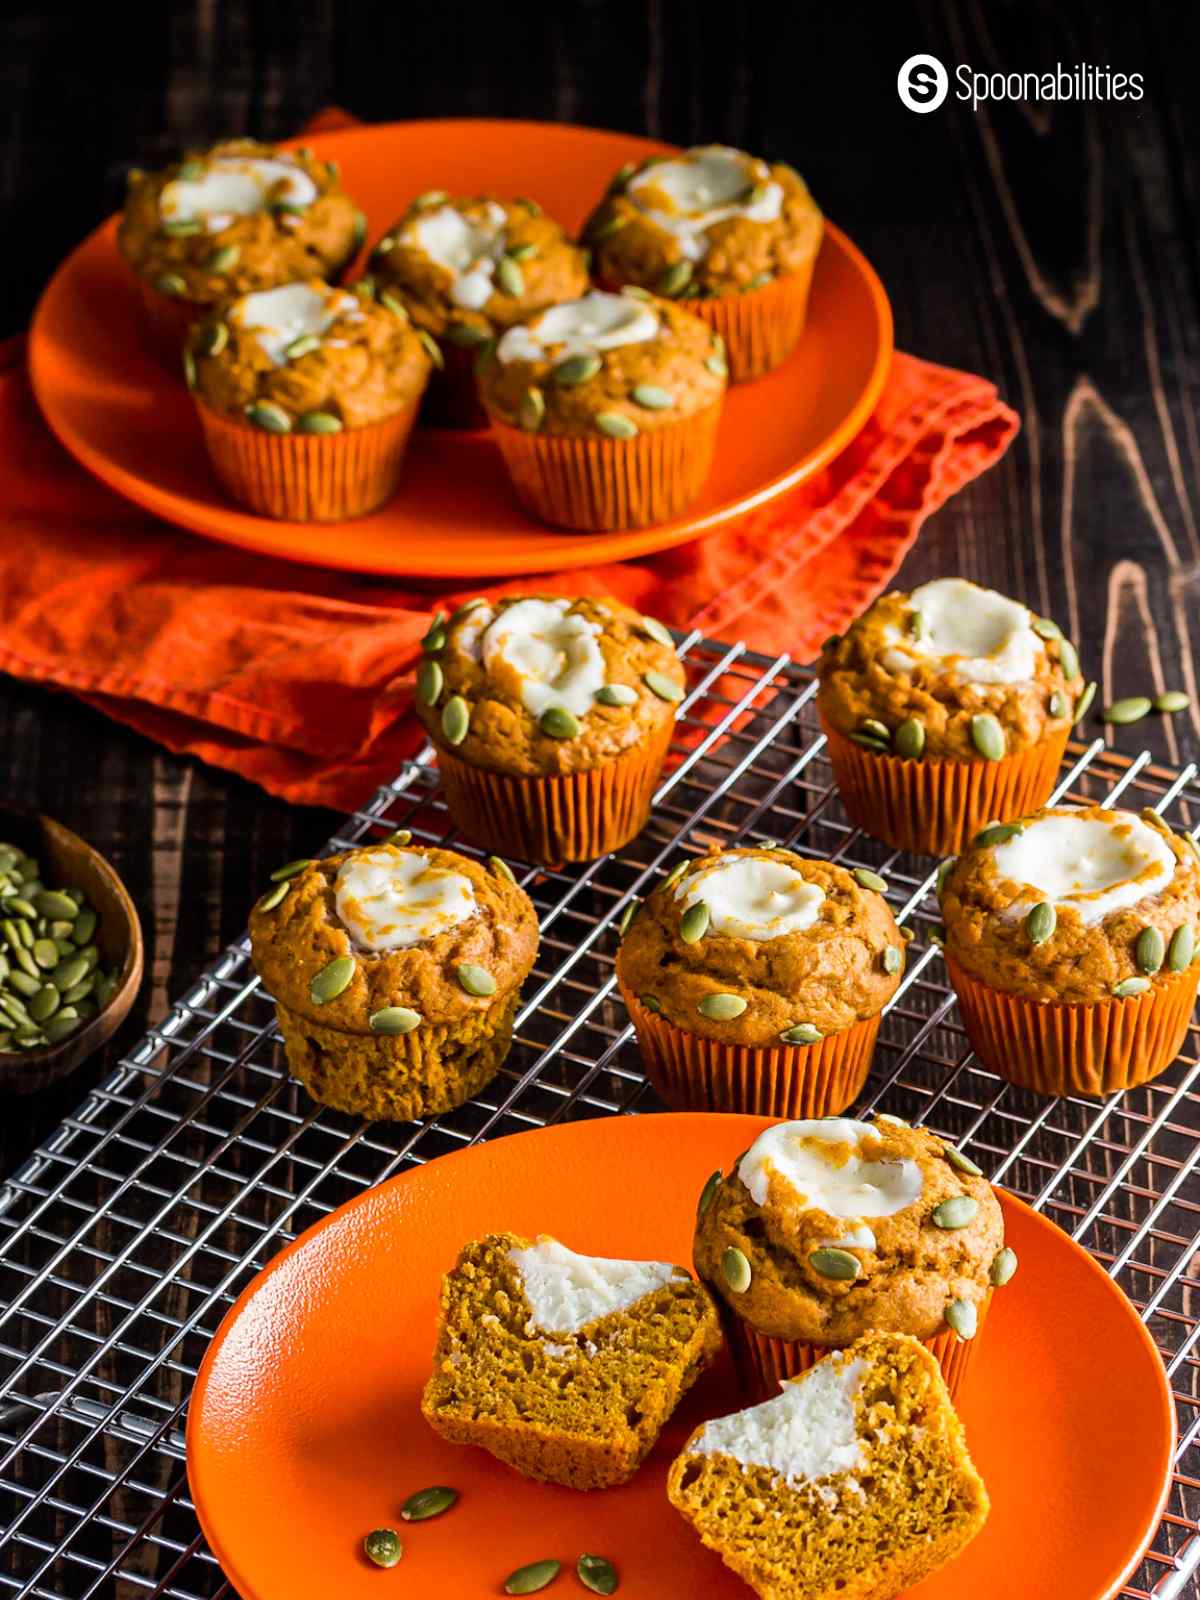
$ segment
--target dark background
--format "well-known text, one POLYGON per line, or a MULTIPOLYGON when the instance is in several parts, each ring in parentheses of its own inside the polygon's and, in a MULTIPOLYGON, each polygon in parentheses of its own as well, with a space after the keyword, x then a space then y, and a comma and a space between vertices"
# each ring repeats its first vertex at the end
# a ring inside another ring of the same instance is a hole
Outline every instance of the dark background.
MULTIPOLYGON (((119 203, 127 166, 162 164, 186 144, 238 133, 282 138, 331 102, 372 121, 461 114, 567 120, 690 141, 723 140, 795 163, 821 203, 875 261, 894 303, 899 348, 990 375, 1023 417, 1023 433, 1002 463, 930 522, 900 581, 956 571, 1021 596, 1071 629, 1104 697, 1193 684, 1193 651, 1200 639, 1200 545, 1195 487, 1200 453, 1197 389, 1200 328, 1197 6, 1160 3, 1074 6, 845 3, 710 6, 565 0, 555 6, 336 3, 73 6, 17 4, 0 28, 0 334, 20 330, 59 259, 119 203), (1140 104, 962 106, 952 98, 929 117, 910 114, 895 94, 898 65, 919 50, 984 70, 1035 70, 1084 62, 1146 77, 1140 104)), ((320 843, 333 819, 276 802, 242 782, 164 753, 64 696, 0 678, 0 798, 39 805, 94 841, 122 871, 141 910, 149 944, 146 989, 113 1050, 125 1048, 222 945, 241 931, 248 905, 271 867, 320 843)), ((70 1082, 29 1102, 0 1099, 0 1174, 12 1169, 106 1068, 96 1059, 70 1082)), ((1177 762, 1200 752, 1195 711, 1118 732, 1117 744, 1177 762)))

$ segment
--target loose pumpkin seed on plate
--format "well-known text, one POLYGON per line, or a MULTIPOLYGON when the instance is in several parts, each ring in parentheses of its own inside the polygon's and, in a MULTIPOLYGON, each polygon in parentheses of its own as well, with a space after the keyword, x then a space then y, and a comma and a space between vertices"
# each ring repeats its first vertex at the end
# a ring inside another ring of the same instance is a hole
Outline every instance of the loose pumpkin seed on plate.
POLYGON ((408 1497, 401 1508, 401 1517, 407 1521, 424 1521, 440 1515, 451 1508, 460 1496, 456 1489, 439 1485, 429 1487, 418 1491, 408 1497))
POLYGON ((391 1568, 399 1562, 403 1553, 402 1543, 393 1529, 375 1529, 367 1534, 363 1542, 364 1551, 368 1559, 375 1565, 382 1568, 391 1568))
POLYGON ((544 1559, 529 1563, 517 1569, 509 1575, 504 1584, 504 1592, 509 1595, 523 1596, 541 1591, 555 1579, 561 1569, 561 1563, 554 1559, 544 1559))
POLYGON ((612 1596, 618 1588, 618 1575, 612 1563, 602 1556, 584 1553, 580 1555, 576 1567, 576 1573, 583 1587, 596 1594, 603 1596, 612 1596))

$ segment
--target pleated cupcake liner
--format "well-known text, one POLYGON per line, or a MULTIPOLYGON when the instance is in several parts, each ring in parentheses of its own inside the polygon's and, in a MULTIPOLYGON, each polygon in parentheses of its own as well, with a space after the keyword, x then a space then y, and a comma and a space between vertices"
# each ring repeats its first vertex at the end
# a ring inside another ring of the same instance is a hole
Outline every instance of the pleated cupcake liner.
POLYGON ((247 422, 222 415, 197 398, 196 405, 213 468, 230 497, 250 510, 269 517, 295 521, 336 521, 366 514, 387 500, 395 491, 418 409, 415 401, 378 422, 332 434, 273 434, 247 422))
MULTIPOLYGON (((834 1350, 845 1346, 816 1344, 773 1337, 756 1331, 718 1296, 718 1303, 740 1386, 748 1403, 757 1403, 778 1395, 781 1382, 802 1374, 834 1350)), ((989 1290, 978 1308, 977 1333, 970 1339, 964 1339, 949 1328, 921 1341, 937 1360, 952 1399, 963 1391, 967 1376, 981 1342, 993 1291, 989 1290)))
POLYGON ((970 975, 947 950, 946 962, 967 1036, 980 1062, 1009 1083, 1047 1095, 1104 1096, 1138 1086, 1158 1076, 1176 1059, 1184 1042, 1195 1006, 1200 966, 1192 965, 1183 972, 1153 979, 1149 990, 1140 995, 1078 1003, 1041 1002, 996 989, 970 975))
POLYGON ((943 857, 960 852, 988 822, 1012 820, 1042 808, 1055 788, 1067 740, 1067 731, 1048 738, 1033 747, 998 760, 907 759, 865 750, 821 718, 821 725, 842 804, 851 822, 870 836, 897 849, 943 857))
POLYGON ((630 439, 528 432, 491 415, 491 425, 518 499, 531 514, 554 525, 585 531, 632 528, 666 521, 680 514, 699 495, 711 469, 722 405, 721 400, 678 421, 647 429, 630 439))
POLYGON ((485 430, 489 424, 488 414, 479 398, 475 370, 478 349, 458 346, 442 339, 438 342, 443 358, 443 366, 432 370, 429 383, 421 402, 421 420, 424 425, 463 430, 485 430))
POLYGON ((212 307, 205 304, 163 294, 145 279, 138 277, 137 284, 144 313, 147 342, 159 362, 183 383, 182 355, 192 325, 208 315, 212 307))
POLYGON ((594 859, 620 848, 642 830, 649 817, 651 800, 671 742, 675 721, 667 716, 651 736, 615 760, 586 771, 559 775, 531 776, 508 775, 476 767, 438 743, 438 764, 447 805, 454 822, 469 839, 486 850, 549 866, 594 859))
POLYGON ((724 340, 731 381, 738 382, 758 377, 783 363, 797 347, 805 328, 810 290, 816 256, 801 270, 773 280, 760 288, 703 299, 682 299, 676 303, 705 322, 724 340))
POLYGON ((646 1008, 624 982, 618 953, 616 980, 635 1029, 647 1078, 669 1108, 679 1111, 723 1111, 770 1116, 783 1121, 839 1114, 856 1099, 868 1075, 880 1023, 879 1015, 856 1023, 813 1044, 754 1047, 726 1043, 682 1029, 646 1008))

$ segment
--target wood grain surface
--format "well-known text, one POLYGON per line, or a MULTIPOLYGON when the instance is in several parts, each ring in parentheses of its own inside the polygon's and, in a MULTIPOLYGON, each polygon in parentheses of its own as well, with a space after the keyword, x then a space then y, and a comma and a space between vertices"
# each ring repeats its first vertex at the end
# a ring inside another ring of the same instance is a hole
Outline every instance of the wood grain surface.
MULTIPOLYGON (((1200 754, 1195 651, 1200 640, 1198 207, 1197 10, 1193 5, 864 4, 700 8, 671 2, 400 6, 321 0, 299 7, 234 2, 137 9, 121 27, 110 10, 17 6, 4 26, 0 76, 7 113, 0 178, 7 249, 0 254, 4 332, 18 330, 57 259, 118 203, 127 166, 160 164, 185 144, 234 132, 283 137, 323 106, 338 102, 368 120, 453 114, 555 118, 658 135, 682 142, 716 138, 791 160, 879 268, 894 302, 900 348, 990 375, 1023 416, 1023 433, 1002 464, 933 518, 901 576, 906 584, 951 571, 1021 596, 1080 640, 1086 672, 1101 679, 1101 698, 1181 686, 1194 696, 1189 712, 1117 731, 1115 743, 1178 762, 1200 754), (917 50, 993 72, 1087 61, 1145 75, 1146 98, 1139 104, 945 106, 925 117, 904 109, 894 87, 898 64, 917 50)), ((140 1001, 106 1058, 35 1102, 0 1105, 0 1174, 12 1169, 211 956, 242 928, 249 902, 271 865, 313 848, 330 831, 330 816, 291 808, 226 775, 168 755, 69 698, 8 679, 0 680, 4 800, 38 805, 84 835, 112 858, 141 908, 147 935, 147 978, 140 1001)))

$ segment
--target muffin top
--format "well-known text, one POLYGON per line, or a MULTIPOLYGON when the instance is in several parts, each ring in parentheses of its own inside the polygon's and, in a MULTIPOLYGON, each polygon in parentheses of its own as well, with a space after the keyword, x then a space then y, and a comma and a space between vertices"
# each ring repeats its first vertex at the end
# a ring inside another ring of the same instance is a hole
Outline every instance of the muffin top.
POLYGON ((445 622, 437 618, 424 642, 425 657, 418 671, 416 707, 432 740, 474 766, 514 775, 533 776, 584 771, 599 767, 639 745, 674 721, 676 703, 684 696, 685 674, 667 629, 616 600, 538 596, 468 601, 445 622))
POLYGON ((768 1336, 824 1344, 845 1344, 870 1331, 900 1332, 926 1340, 945 1328, 949 1307, 951 1326, 970 1338, 991 1285, 1008 1281, 1017 1262, 1011 1252, 996 1262, 1004 1244, 1003 1216, 991 1187, 974 1163, 927 1130, 879 1115, 871 1123, 840 1117, 779 1123, 762 1132, 726 1177, 714 1173, 701 1198, 693 1251, 699 1277, 750 1326, 768 1336))
POLYGON ((908 594, 895 590, 878 598, 844 635, 826 641, 818 666, 818 706, 826 724, 875 753, 969 760, 996 759, 1026 750, 1047 738, 1069 732, 1083 686, 1076 650, 1052 621, 1036 617, 1023 604, 959 578, 942 578, 925 584, 908 594))
POLYGON ((433 364, 420 335, 411 327, 402 307, 377 304, 368 296, 333 288, 317 278, 258 291, 217 307, 210 318, 194 327, 183 362, 190 387, 211 408, 274 432, 333 433, 378 421, 420 398, 433 364))
POLYGON ((477 368, 481 398, 492 415, 530 431, 627 439, 674 423, 721 401, 728 378, 722 339, 692 314, 639 290, 614 294, 593 290, 581 298, 560 304, 505 332, 491 352, 483 352, 477 368))
POLYGON ((205 304, 298 279, 335 276, 353 257, 365 237, 365 219, 340 184, 336 164, 319 161, 307 150, 284 150, 246 138, 190 152, 160 173, 131 172, 125 208, 118 232, 118 245, 133 270, 165 294, 205 304))
POLYGON ((877 1014, 896 991, 904 966, 903 940, 874 874, 802 857, 781 848, 753 847, 711 852, 670 873, 645 900, 622 940, 616 966, 622 984, 649 1008, 682 1029, 734 1045, 771 1048, 782 1042, 804 1045, 877 1014))
POLYGON ((283 1005, 312 1021, 353 1033, 400 1034, 426 1026, 455 1025, 474 1012, 485 1012, 521 985, 533 964, 538 944, 538 920, 527 894, 499 867, 490 867, 446 849, 381 842, 307 863, 291 879, 282 900, 275 903, 277 888, 263 896, 249 917, 253 963, 267 990, 283 1005))
POLYGON ((404 215, 386 232, 373 251, 369 268, 381 285, 399 293, 418 327, 467 349, 483 345, 497 331, 524 320, 537 311, 585 292, 589 280, 584 254, 534 201, 521 199, 504 202, 491 197, 452 198, 439 190, 414 198, 404 215))
POLYGON ((595 277, 608 288, 634 283, 671 297, 704 298, 753 289, 809 266, 820 244, 824 221, 801 176, 785 163, 772 164, 720 144, 690 148, 676 157, 656 156, 621 169, 586 224, 583 237, 592 248, 595 277))
POLYGON ((1054 806, 1022 820, 987 827, 957 861, 943 868, 939 891, 946 928, 946 952, 973 976, 993 987, 1040 1001, 1079 1003, 1143 993, 1189 966, 1200 948, 1200 854, 1191 838, 1174 834, 1151 809, 1138 814, 1096 806, 1054 806))

